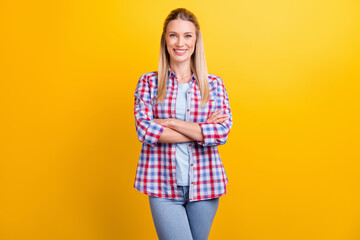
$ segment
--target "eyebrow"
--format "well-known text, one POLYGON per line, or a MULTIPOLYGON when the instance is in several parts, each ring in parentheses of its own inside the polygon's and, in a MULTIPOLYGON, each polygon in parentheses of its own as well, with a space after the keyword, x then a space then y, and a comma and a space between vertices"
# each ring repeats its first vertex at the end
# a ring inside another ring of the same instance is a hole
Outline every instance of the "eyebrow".
MULTIPOLYGON (((188 34, 189 33, 193 34, 193 32, 186 32, 183 34, 188 34)), ((178 33, 174 31, 173 31, 169 31, 169 33, 178 33)))

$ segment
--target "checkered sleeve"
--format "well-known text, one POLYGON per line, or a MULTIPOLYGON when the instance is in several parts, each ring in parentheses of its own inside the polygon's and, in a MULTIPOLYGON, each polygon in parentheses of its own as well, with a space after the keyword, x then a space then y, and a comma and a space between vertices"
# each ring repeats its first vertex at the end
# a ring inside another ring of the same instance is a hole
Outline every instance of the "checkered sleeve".
POLYGON ((152 109, 150 89, 148 80, 146 75, 144 73, 140 78, 137 85, 134 96, 135 96, 134 107, 135 123, 138 140, 142 142, 151 146, 155 146, 157 144, 161 134, 165 129, 166 127, 153 121, 153 113, 152 109))
POLYGON ((216 96, 216 100, 219 104, 221 109, 224 110, 219 114, 228 114, 229 118, 222 123, 212 123, 200 122, 199 124, 201 128, 203 135, 203 141, 197 141, 197 143, 204 147, 211 146, 221 145, 226 143, 228 135, 233 124, 232 119, 232 115, 230 107, 228 95, 225 87, 221 78, 218 76, 218 83, 216 96))

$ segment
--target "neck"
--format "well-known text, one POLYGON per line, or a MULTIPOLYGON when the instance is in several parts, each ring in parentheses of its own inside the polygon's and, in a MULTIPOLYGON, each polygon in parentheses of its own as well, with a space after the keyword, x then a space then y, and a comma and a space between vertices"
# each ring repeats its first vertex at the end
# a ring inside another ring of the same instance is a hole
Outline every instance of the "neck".
POLYGON ((190 63, 190 61, 183 62, 179 63, 175 63, 170 61, 170 67, 175 74, 176 74, 177 78, 186 78, 192 76, 191 68, 190 63))

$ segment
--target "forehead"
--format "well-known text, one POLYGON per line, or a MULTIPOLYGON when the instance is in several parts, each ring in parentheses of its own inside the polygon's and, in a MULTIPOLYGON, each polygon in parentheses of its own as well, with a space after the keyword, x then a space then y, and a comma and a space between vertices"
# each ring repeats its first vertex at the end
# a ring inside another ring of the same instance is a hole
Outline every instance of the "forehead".
POLYGON ((177 19, 169 22, 167 26, 167 32, 171 32, 172 31, 178 33, 192 32, 195 33, 196 29, 194 24, 190 21, 180 20, 182 19, 177 19))

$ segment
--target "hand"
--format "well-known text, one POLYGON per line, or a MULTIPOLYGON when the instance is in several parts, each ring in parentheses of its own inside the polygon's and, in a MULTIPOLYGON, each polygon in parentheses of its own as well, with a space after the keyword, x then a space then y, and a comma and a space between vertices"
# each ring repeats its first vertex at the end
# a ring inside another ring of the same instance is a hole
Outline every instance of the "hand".
POLYGON ((211 114, 207 120, 204 122, 209 123, 222 123, 228 119, 230 117, 226 114, 220 114, 219 116, 219 113, 223 110, 221 109, 219 110, 218 110, 211 114))
POLYGON ((156 118, 152 120, 154 121, 154 122, 165 126, 168 127, 170 127, 170 124, 173 119, 158 119, 156 118))

